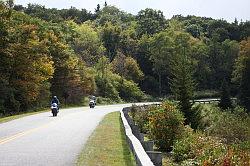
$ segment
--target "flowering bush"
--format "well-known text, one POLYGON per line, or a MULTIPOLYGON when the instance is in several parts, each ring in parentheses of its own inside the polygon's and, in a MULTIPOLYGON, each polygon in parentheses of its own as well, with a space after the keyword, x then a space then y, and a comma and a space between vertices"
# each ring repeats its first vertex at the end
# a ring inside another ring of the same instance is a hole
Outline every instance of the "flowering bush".
POLYGON ((219 137, 225 141, 225 143, 229 144, 238 143, 249 140, 250 138, 250 119, 249 115, 244 115, 244 112, 241 112, 240 108, 236 108, 236 109, 232 111, 228 110, 224 112, 218 111, 213 113, 216 115, 213 121, 214 122, 209 128, 207 131, 208 134, 214 136, 219 137))
POLYGON ((176 107, 173 103, 168 102, 164 102, 166 103, 163 103, 162 107, 157 107, 149 111, 149 136, 154 140, 157 147, 163 150, 171 150, 173 144, 176 139, 180 138, 183 133, 184 129, 184 118, 182 114, 176 107))
POLYGON ((208 161, 212 164, 217 164, 219 158, 223 157, 226 153, 226 147, 222 144, 220 140, 210 137, 208 137, 201 133, 193 133, 188 136, 176 141, 174 144, 173 149, 173 155, 174 159, 178 162, 186 160, 194 160, 198 163, 203 163, 204 161, 208 161))
POLYGON ((131 116, 134 121, 138 126, 140 130, 140 132, 144 133, 148 133, 149 131, 149 113, 150 111, 155 109, 155 106, 147 106, 147 108, 134 105, 132 105, 130 113, 131 116))
POLYGON ((248 166, 250 162, 250 142, 247 142, 241 145, 238 144, 233 146, 229 145, 223 144, 223 141, 215 137, 207 136, 203 133, 199 133, 189 132, 189 135, 178 140, 174 144, 172 153, 175 161, 182 165, 187 165, 188 162, 190 166, 191 165, 220 166, 248 166))

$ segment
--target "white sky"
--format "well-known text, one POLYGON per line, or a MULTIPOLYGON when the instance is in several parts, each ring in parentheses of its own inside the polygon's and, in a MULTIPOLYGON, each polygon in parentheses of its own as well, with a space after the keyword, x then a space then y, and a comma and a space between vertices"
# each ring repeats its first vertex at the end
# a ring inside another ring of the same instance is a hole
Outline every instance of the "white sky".
MULTIPOLYGON (((166 18, 170 18, 174 15, 181 14, 185 16, 188 15, 192 15, 210 17, 217 19, 224 19, 232 23, 236 17, 239 21, 241 20, 245 21, 250 19, 250 0, 107 0, 108 5, 114 5, 120 9, 129 13, 135 14, 142 9, 151 8, 163 11, 166 18)), ((39 4, 44 5, 49 8, 69 8, 73 6, 79 9, 84 8, 90 11, 94 11, 94 9, 99 3, 102 7, 105 1, 106 0, 15 0, 15 4, 21 4, 25 6, 29 3, 35 3, 39 4)))

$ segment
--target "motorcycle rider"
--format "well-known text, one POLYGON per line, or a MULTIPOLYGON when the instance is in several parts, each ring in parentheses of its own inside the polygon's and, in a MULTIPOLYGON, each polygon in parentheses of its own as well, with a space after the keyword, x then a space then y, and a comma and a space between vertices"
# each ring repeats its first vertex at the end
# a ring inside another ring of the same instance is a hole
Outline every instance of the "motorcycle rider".
POLYGON ((59 105, 60 103, 58 98, 56 97, 58 96, 53 96, 52 101, 51 99, 51 104, 56 103, 58 108, 59 111, 59 105))

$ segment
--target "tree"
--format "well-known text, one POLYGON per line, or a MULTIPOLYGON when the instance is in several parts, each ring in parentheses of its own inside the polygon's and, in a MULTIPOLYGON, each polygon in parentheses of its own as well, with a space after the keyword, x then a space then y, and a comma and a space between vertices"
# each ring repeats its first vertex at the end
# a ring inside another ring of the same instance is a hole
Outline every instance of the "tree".
POLYGON ((158 81, 157 76, 153 70, 153 62, 150 57, 151 57, 151 53, 150 49, 151 45, 151 40, 149 36, 145 35, 143 35, 138 41, 138 48, 135 54, 135 58, 137 61, 141 69, 145 76, 143 80, 143 81, 140 82, 140 86, 142 90, 149 94, 156 96, 159 94, 159 85, 158 81))
MULTIPOLYGON (((232 75, 233 70, 233 66, 235 62, 235 61, 238 56, 240 50, 239 45, 239 43, 235 41, 231 41, 227 39, 223 42, 222 43, 223 55, 221 61, 225 61, 221 63, 221 67, 223 72, 225 73, 224 75, 228 82, 230 82, 232 75)), ((221 79, 223 80, 222 77, 221 79)))
POLYGON ((10 44, 9 33, 8 28, 9 30, 10 25, 10 21, 12 14, 11 9, 7 4, 2 1, 0 1, 0 32, 1 36, 0 41, 0 57, 1 55, 0 64, 0 112, 0 116, 8 114, 14 112, 19 112, 20 102, 15 98, 14 93, 15 92, 14 87, 11 86, 9 81, 10 75, 12 68, 12 63, 13 59, 11 54, 10 53, 8 48, 10 44))
POLYGON ((138 62, 137 64, 136 60, 131 57, 127 57, 121 53, 113 60, 112 64, 112 68, 114 72, 118 74, 122 77, 123 77, 128 80, 134 80, 132 81, 137 82, 141 80, 142 80, 143 76, 144 76, 142 72, 139 67, 138 62))
POLYGON ((239 97, 241 105, 248 110, 249 113, 250 109, 250 76, 249 78, 250 72, 250 37, 246 40, 244 40, 240 42, 240 52, 239 56, 236 61, 234 70, 233 75, 234 76, 232 80, 238 85, 239 89, 239 97))
POLYGON ((101 78, 103 78, 107 77, 107 74, 110 70, 110 64, 108 59, 104 56, 102 56, 98 61, 98 62, 95 67, 98 73, 99 76, 100 74, 101 78))
POLYGON ((167 25, 162 11, 158 10, 158 11, 148 8, 147 9, 139 11, 139 12, 136 17, 138 24, 137 32, 140 37, 144 34, 151 35, 152 35, 165 29, 167 25))
POLYGON ((121 100, 119 96, 119 93, 114 85, 114 83, 111 78, 115 75, 110 71, 110 64, 109 59, 104 56, 102 57, 101 57, 95 67, 97 72, 96 81, 96 82, 98 89, 98 94, 104 97, 109 98, 113 100, 118 102, 121 100))
POLYGON ((142 80, 144 76, 143 72, 141 71, 139 66, 136 60, 131 57, 127 56, 129 57, 126 57, 125 62, 125 77, 127 80, 131 80, 135 82, 138 82, 142 80))
POLYGON ((250 21, 245 21, 247 22, 242 22, 239 24, 240 34, 240 39, 243 40, 247 40, 247 39, 250 35, 250 21))
MULTIPOLYGON (((10 56, 9 63, 10 66, 5 69, 9 69, 8 74, 8 82, 9 86, 16 90, 13 93, 13 98, 19 102, 20 106, 20 110, 14 110, 17 111, 25 111, 31 107, 34 103, 38 101, 41 93, 42 93, 41 89, 44 88, 44 92, 49 91, 49 87, 45 85, 52 76, 54 71, 52 58, 47 47, 48 41, 43 38, 43 36, 46 32, 38 28, 37 20, 30 17, 21 13, 17 13, 13 12, 13 16, 9 22, 9 27, 12 31, 8 36, 9 39, 8 52, 10 56)), ((50 94, 46 93, 49 94, 42 99, 48 99, 50 94)))
POLYGON ((193 37, 198 38, 201 36, 201 27, 197 26, 199 25, 193 24, 191 25, 190 25, 186 28, 187 32, 189 32, 193 37))
POLYGON ((177 59, 174 64, 173 62, 172 73, 173 77, 171 80, 171 89, 172 91, 180 102, 180 109, 184 114, 186 118, 186 124, 188 124, 191 122, 190 120, 192 116, 191 111, 192 104, 191 101, 193 98, 194 86, 194 82, 192 78, 192 71, 189 63, 184 54, 178 58, 178 62, 177 59))
MULTIPOLYGON (((174 43, 173 39, 170 33, 171 32, 160 32, 160 33, 153 35, 152 40, 150 45, 150 49, 151 55, 150 59, 153 63, 153 70, 158 77, 159 87, 159 94, 157 95, 161 96, 162 94, 162 90, 164 85, 162 81, 163 79, 163 77, 169 77, 170 71, 169 62, 170 64, 170 59, 172 58, 174 49, 173 47, 174 43)), ((167 87, 169 86, 167 85, 166 85, 167 87)))
POLYGON ((102 44, 101 40, 97 31, 90 25, 86 23, 79 25, 72 23, 74 25, 71 25, 71 26, 76 33, 77 34, 75 38, 73 40, 72 47, 74 50, 88 66, 93 66, 97 63, 99 58, 103 56, 105 52, 105 49, 103 45, 102 44))
POLYGON ((72 103, 76 104, 81 102, 81 100, 85 94, 83 89, 80 72, 82 72, 79 68, 79 59, 75 53, 73 51, 67 44, 62 41, 59 40, 58 37, 53 34, 51 34, 51 40, 50 38, 52 44, 49 47, 50 52, 52 55, 55 66, 55 71, 53 77, 50 81, 51 81, 51 88, 52 95, 55 95, 59 97, 64 99, 63 103, 72 103))
POLYGON ((123 79, 126 75, 126 69, 125 65, 126 61, 126 56, 120 52, 118 52, 118 54, 114 60, 113 60, 111 64, 112 70, 113 72, 119 74, 123 79))
POLYGON ((95 21, 97 24, 98 25, 103 26, 108 22, 113 23, 111 24, 120 26, 122 25, 125 26, 130 23, 129 22, 134 20, 134 16, 118 9, 117 7, 113 6, 105 6, 105 7, 101 9, 95 21))
POLYGON ((250 74, 250 58, 246 59, 246 60, 244 64, 245 67, 242 73, 242 77, 240 87, 240 94, 239 98, 242 105, 246 108, 249 113, 250 111, 250 76, 249 78, 250 74))
POLYGON ((129 23, 130 24, 126 26, 126 30, 125 28, 121 31, 120 38, 119 49, 123 54, 128 55, 132 55, 130 56, 135 57, 138 47, 138 41, 136 35, 136 29, 137 23, 134 21, 133 21, 129 23))
POLYGON ((100 4, 97 4, 97 8, 95 9, 95 13, 98 14, 100 10, 100 4))
POLYGON ((175 55, 171 61, 171 72, 172 76, 171 81, 171 90, 176 97, 176 99, 180 101, 179 105, 180 109, 184 114, 186 121, 185 119, 186 124, 192 123, 192 117, 194 116, 192 110, 191 111, 192 105, 191 100, 193 99, 194 87, 194 81, 192 77, 193 75, 193 70, 191 61, 190 56, 191 52, 190 51, 191 44, 190 41, 190 37, 188 34, 184 33, 180 33, 175 36, 175 55))
POLYGON ((121 30, 119 26, 113 25, 109 22, 108 23, 107 22, 103 28, 102 33, 102 40, 107 52, 107 55, 110 61, 114 61, 113 60, 117 54, 119 44, 120 40, 120 36, 121 30))
POLYGON ((18 10, 16 11, 22 10, 27 14, 34 17, 38 17, 39 18, 47 21, 51 21, 55 23, 59 23, 70 19, 77 23, 82 23, 88 20, 90 20, 94 19, 96 15, 91 13, 85 9, 80 9, 82 10, 77 9, 74 7, 72 7, 68 9, 62 9, 60 10, 55 8, 49 9, 51 8, 44 8, 46 7, 41 5, 35 4, 28 4, 28 7, 23 7, 23 8, 18 5, 13 9, 18 10))
POLYGON ((192 51, 193 64, 195 68, 194 73, 194 77, 196 84, 197 82, 197 87, 195 87, 199 90, 209 89, 211 86, 210 87, 211 82, 210 81, 212 76, 211 71, 211 67, 209 63, 209 48, 204 41, 196 40, 193 44, 192 49, 191 47, 192 51))
POLYGON ((211 89, 216 89, 218 90, 224 78, 225 78, 228 83, 230 81, 233 70, 233 65, 239 51, 239 47, 237 42, 235 41, 226 40, 221 43, 217 41, 216 36, 215 36, 210 40, 209 45, 209 65, 211 69, 211 73, 210 82, 212 83, 210 86, 211 89))
POLYGON ((23 11, 25 8, 21 5, 15 5, 13 9, 17 11, 23 11))
POLYGON ((219 107, 223 109, 224 110, 230 108, 232 108, 232 104, 230 96, 230 91, 229 86, 225 79, 224 79, 222 83, 221 91, 221 95, 219 105, 219 107))
POLYGON ((229 39, 229 34, 227 28, 228 30, 229 23, 228 23, 224 20, 211 20, 210 22, 209 20, 207 31, 208 31, 207 34, 209 38, 212 38, 216 33, 217 39, 218 42, 222 42, 227 39, 229 39))

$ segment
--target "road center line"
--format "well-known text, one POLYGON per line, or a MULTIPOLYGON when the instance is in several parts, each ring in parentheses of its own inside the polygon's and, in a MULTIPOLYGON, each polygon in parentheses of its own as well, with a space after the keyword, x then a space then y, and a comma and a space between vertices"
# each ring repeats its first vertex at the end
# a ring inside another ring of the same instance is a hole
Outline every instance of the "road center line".
POLYGON ((55 121, 53 121, 49 123, 36 128, 35 128, 22 132, 16 134, 8 137, 6 138, 0 139, 0 145, 4 144, 16 139, 29 134, 43 128, 46 128, 47 127, 55 121))

